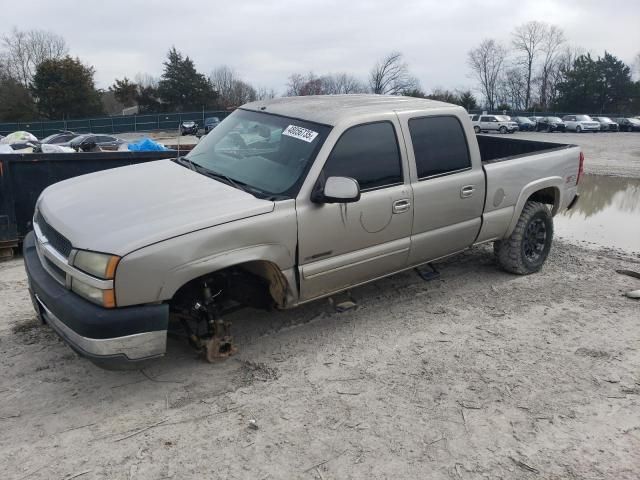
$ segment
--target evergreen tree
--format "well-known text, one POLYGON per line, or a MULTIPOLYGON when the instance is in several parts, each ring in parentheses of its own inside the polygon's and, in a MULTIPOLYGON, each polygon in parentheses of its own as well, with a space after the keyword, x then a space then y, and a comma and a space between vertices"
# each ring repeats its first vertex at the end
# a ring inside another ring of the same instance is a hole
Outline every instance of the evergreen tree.
POLYGON ((579 56, 573 64, 572 68, 565 72, 565 79, 558 86, 558 97, 556 106, 557 110, 579 113, 623 113, 632 111, 634 91, 638 88, 632 80, 630 68, 624 63, 606 51, 604 56, 594 60, 590 54, 579 56))
POLYGON ((468 111, 473 110, 478 108, 477 100, 471 91, 467 90, 460 93, 459 98, 459 104, 464 107, 468 111))
POLYGON ((193 61, 187 56, 185 57, 173 47, 167 54, 167 61, 164 62, 164 71, 159 82, 157 92, 162 101, 166 111, 182 111, 197 110, 214 106, 217 96, 212 84, 205 76, 197 71, 193 61))
POLYGON ((114 92, 114 95, 117 100, 126 107, 130 107, 136 105, 138 93, 138 86, 136 83, 132 82, 125 76, 122 80, 116 79, 113 85, 108 89, 114 92))
POLYGON ((29 121, 36 117, 36 107, 34 102, 28 89, 23 86, 20 82, 7 76, 5 77, 0 77, 0 121, 12 122, 19 121, 29 121))
POLYGON ((103 108, 99 92, 95 88, 93 76, 94 72, 93 68, 83 65, 79 59, 67 56, 61 59, 52 59, 46 60, 39 64, 34 75, 31 90, 36 101, 37 107, 41 114, 50 119, 68 118, 98 115, 103 113, 103 108))

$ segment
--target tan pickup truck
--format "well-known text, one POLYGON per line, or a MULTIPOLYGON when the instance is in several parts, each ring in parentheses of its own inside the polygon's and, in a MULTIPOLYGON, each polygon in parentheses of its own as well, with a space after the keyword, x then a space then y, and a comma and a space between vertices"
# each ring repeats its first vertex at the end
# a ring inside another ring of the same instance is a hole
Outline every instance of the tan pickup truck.
POLYGON ((476 134, 464 108, 440 102, 397 96, 349 95, 281 98, 251 103, 236 110, 184 157, 124 167, 73 178, 46 188, 37 202, 32 231, 24 241, 24 257, 34 306, 41 317, 77 352, 104 367, 121 367, 165 354, 167 331, 180 331, 211 360, 228 355, 235 350, 224 313, 240 306, 287 309, 430 262, 485 242, 494 242, 498 263, 506 270, 520 275, 539 271, 551 249, 554 214, 574 204, 584 156, 576 146, 476 134))

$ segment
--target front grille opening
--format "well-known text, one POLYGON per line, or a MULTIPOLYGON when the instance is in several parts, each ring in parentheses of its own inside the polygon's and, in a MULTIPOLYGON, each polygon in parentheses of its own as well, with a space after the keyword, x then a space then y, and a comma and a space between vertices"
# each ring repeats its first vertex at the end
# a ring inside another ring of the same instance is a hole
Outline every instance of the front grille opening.
POLYGON ((47 267, 52 275, 56 277, 58 281, 65 285, 66 281, 66 273, 52 262, 48 259, 45 257, 43 257, 44 262, 45 262, 47 267))
POLYGON ((37 211, 35 220, 44 236, 45 236, 52 247, 64 256, 68 258, 72 249, 72 245, 70 241, 47 223, 40 211, 37 211))

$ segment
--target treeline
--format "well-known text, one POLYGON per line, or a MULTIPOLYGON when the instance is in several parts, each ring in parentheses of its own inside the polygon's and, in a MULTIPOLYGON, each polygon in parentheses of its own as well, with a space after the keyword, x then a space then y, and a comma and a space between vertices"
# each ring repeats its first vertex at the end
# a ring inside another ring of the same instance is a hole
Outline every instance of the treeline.
MULTIPOLYGON (((505 110, 544 111, 553 110, 580 113, 637 113, 640 109, 640 82, 633 82, 631 67, 608 52, 601 57, 594 58, 582 49, 569 44, 563 31, 558 26, 536 21, 531 21, 516 27, 511 33, 510 43, 506 44, 491 38, 484 39, 478 46, 468 52, 468 64, 483 98, 483 106, 492 110, 505 110)), ((640 71, 640 52, 636 58, 637 67, 640 71)))
MULTIPOLYGON (((482 101, 478 101, 473 91, 436 88, 429 93, 423 91, 400 52, 391 52, 376 61, 364 80, 346 72, 317 75, 313 73, 292 73, 288 78, 284 95, 312 95, 369 93, 416 96, 458 104, 469 110, 480 108, 506 110, 637 113, 640 109, 640 83, 632 80, 631 67, 607 52, 596 58, 578 48, 569 45, 562 30, 556 26, 536 21, 523 24, 514 29, 508 46, 495 39, 486 39, 468 53, 468 63, 482 101)), ((61 36, 44 30, 14 30, 0 37, 0 121, 76 118, 106 114, 119 114, 127 107, 135 107, 139 113, 153 113, 215 109, 230 109, 254 100, 272 98, 279 94, 272 89, 258 88, 243 79, 229 66, 219 66, 207 75, 199 71, 191 58, 173 47, 169 50, 159 78, 139 72, 134 79, 118 78, 107 90, 96 89, 93 67, 70 55, 68 46, 61 36)), ((640 53, 636 62, 640 70, 640 53)))

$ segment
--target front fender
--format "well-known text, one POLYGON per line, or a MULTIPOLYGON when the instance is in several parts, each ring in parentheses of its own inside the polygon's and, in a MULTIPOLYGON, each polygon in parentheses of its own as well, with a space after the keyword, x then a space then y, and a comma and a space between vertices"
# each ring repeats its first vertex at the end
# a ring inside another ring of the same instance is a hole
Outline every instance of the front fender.
POLYGON ((189 233, 148 246, 124 256, 118 265, 115 277, 116 303, 117 307, 169 301, 179 288, 191 280, 230 266, 253 261, 271 262, 288 278, 286 273, 294 268, 297 239, 297 227, 294 200, 278 203, 273 213, 248 218, 189 233))
POLYGON ((208 257, 198 259, 180 266, 167 273, 159 295, 163 299, 171 299, 178 289, 190 281, 216 271, 226 268, 245 263, 257 261, 268 262, 278 267, 280 271, 284 276, 283 266, 287 264, 291 253, 283 245, 275 244, 264 244, 240 248, 212 255, 208 257))

